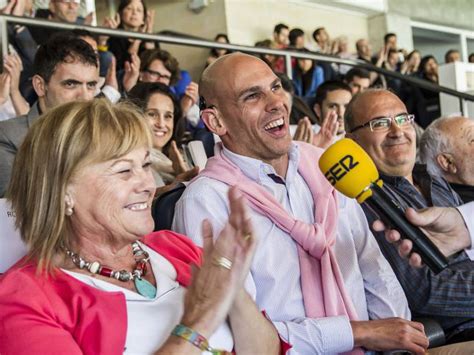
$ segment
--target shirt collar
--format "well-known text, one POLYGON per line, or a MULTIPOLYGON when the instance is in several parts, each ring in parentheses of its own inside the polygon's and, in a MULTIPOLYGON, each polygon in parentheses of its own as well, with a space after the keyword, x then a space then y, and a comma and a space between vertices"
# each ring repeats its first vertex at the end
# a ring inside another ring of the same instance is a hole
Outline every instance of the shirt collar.
MULTIPOLYGON (((224 146, 222 146, 223 154, 234 164, 240 168, 244 175, 245 175, 252 180, 260 184, 264 181, 272 180, 268 177, 268 174, 273 174, 277 175, 274 168, 269 164, 257 159, 237 154, 231 151, 224 146)), ((289 152, 289 164, 286 176, 285 183, 287 184, 292 182, 296 174, 299 162, 300 156, 298 145, 292 142, 289 152)))
POLYGON ((404 182, 408 182, 408 180, 404 177, 398 176, 388 175, 381 173, 380 174, 380 178, 385 182, 390 184, 391 185, 398 186, 404 182))

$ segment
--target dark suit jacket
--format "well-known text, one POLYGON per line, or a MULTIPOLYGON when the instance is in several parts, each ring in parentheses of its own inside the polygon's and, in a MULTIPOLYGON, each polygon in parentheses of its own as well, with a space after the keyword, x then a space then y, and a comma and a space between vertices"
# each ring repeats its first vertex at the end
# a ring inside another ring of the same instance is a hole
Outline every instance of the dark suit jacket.
POLYGON ((0 198, 4 196, 6 190, 9 184, 14 160, 15 156, 27 133, 32 124, 39 117, 38 104, 37 102, 30 110, 27 115, 20 116, 15 118, 0 122, 0 198))

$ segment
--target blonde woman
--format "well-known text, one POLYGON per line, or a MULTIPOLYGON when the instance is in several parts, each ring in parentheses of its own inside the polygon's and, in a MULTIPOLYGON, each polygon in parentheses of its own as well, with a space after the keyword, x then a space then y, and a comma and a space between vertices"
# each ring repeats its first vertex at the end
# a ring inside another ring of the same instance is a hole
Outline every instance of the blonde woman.
POLYGON ((235 189, 229 195, 232 212, 230 221, 213 246, 211 225, 204 221, 202 228, 207 241, 203 252, 184 237, 169 231, 151 233, 153 226, 150 208, 156 186, 150 168, 151 139, 148 126, 141 115, 126 105, 112 106, 103 99, 94 102, 71 103, 55 108, 40 118, 30 130, 16 157, 11 183, 7 195, 13 206, 22 238, 29 248, 28 255, 4 274, 0 280, 0 354, 117 354, 121 353, 162 354, 197 354, 209 350, 221 355, 233 349, 238 353, 277 353, 279 349, 277 333, 271 324, 260 314, 243 286, 255 248, 255 241, 243 198, 235 189), (191 264, 201 266, 191 281, 191 264))

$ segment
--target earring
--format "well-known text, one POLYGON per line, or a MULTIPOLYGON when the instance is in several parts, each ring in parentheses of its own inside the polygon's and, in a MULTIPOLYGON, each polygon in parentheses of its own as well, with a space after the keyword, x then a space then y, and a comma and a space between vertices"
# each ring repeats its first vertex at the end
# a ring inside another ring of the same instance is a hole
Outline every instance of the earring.
POLYGON ((72 207, 68 204, 66 205, 65 214, 67 216, 71 216, 73 213, 74 212, 72 207))

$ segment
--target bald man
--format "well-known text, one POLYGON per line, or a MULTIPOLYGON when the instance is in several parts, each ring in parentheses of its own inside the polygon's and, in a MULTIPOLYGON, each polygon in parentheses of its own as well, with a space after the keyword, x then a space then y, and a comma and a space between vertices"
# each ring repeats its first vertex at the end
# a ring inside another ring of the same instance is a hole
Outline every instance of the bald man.
POLYGON ((466 117, 443 117, 432 122, 427 128, 423 134, 420 143, 420 160, 425 163, 430 174, 443 177, 449 182, 451 187, 459 194, 464 203, 474 201, 474 120, 466 117))
POLYGON ((245 288, 255 299, 259 308, 267 313, 282 338, 291 344, 290 354, 332 354, 361 349, 380 350, 404 349, 421 355, 428 344, 421 325, 407 320, 410 316, 405 297, 391 269, 378 248, 360 207, 353 201, 338 195, 317 168, 317 161, 322 151, 308 144, 292 142, 289 131, 290 104, 278 78, 264 62, 252 56, 235 53, 220 58, 204 71, 200 85, 202 117, 209 130, 221 137, 222 145, 216 145, 216 153, 196 180, 188 186, 176 207, 174 229, 191 237, 197 244, 202 245, 202 237, 199 224, 205 218, 211 222, 216 236, 222 228, 229 210, 225 193, 231 185, 237 185, 249 202, 255 232, 248 238, 259 237, 259 244, 245 288), (399 333, 407 335, 400 339, 399 333))
MULTIPOLYGON (((424 165, 415 164, 416 150, 415 140, 414 117, 408 113, 404 103, 391 91, 380 89, 368 89, 352 99, 346 110, 345 119, 347 132, 346 136, 355 140, 371 157, 378 169, 387 195, 403 209, 411 208, 420 209, 431 207, 456 207, 463 204, 459 197, 442 177, 429 175, 424 165)), ((420 269, 413 269, 407 261, 400 258, 396 246, 387 242, 382 233, 376 233, 376 238, 383 253, 392 266, 407 296, 410 307, 414 315, 419 317, 426 316, 436 319, 444 329, 448 341, 453 342, 474 340, 474 261, 464 252, 451 255, 449 266, 437 275, 425 266, 420 269)), ((370 209, 363 207, 371 224, 377 218, 370 209)))

